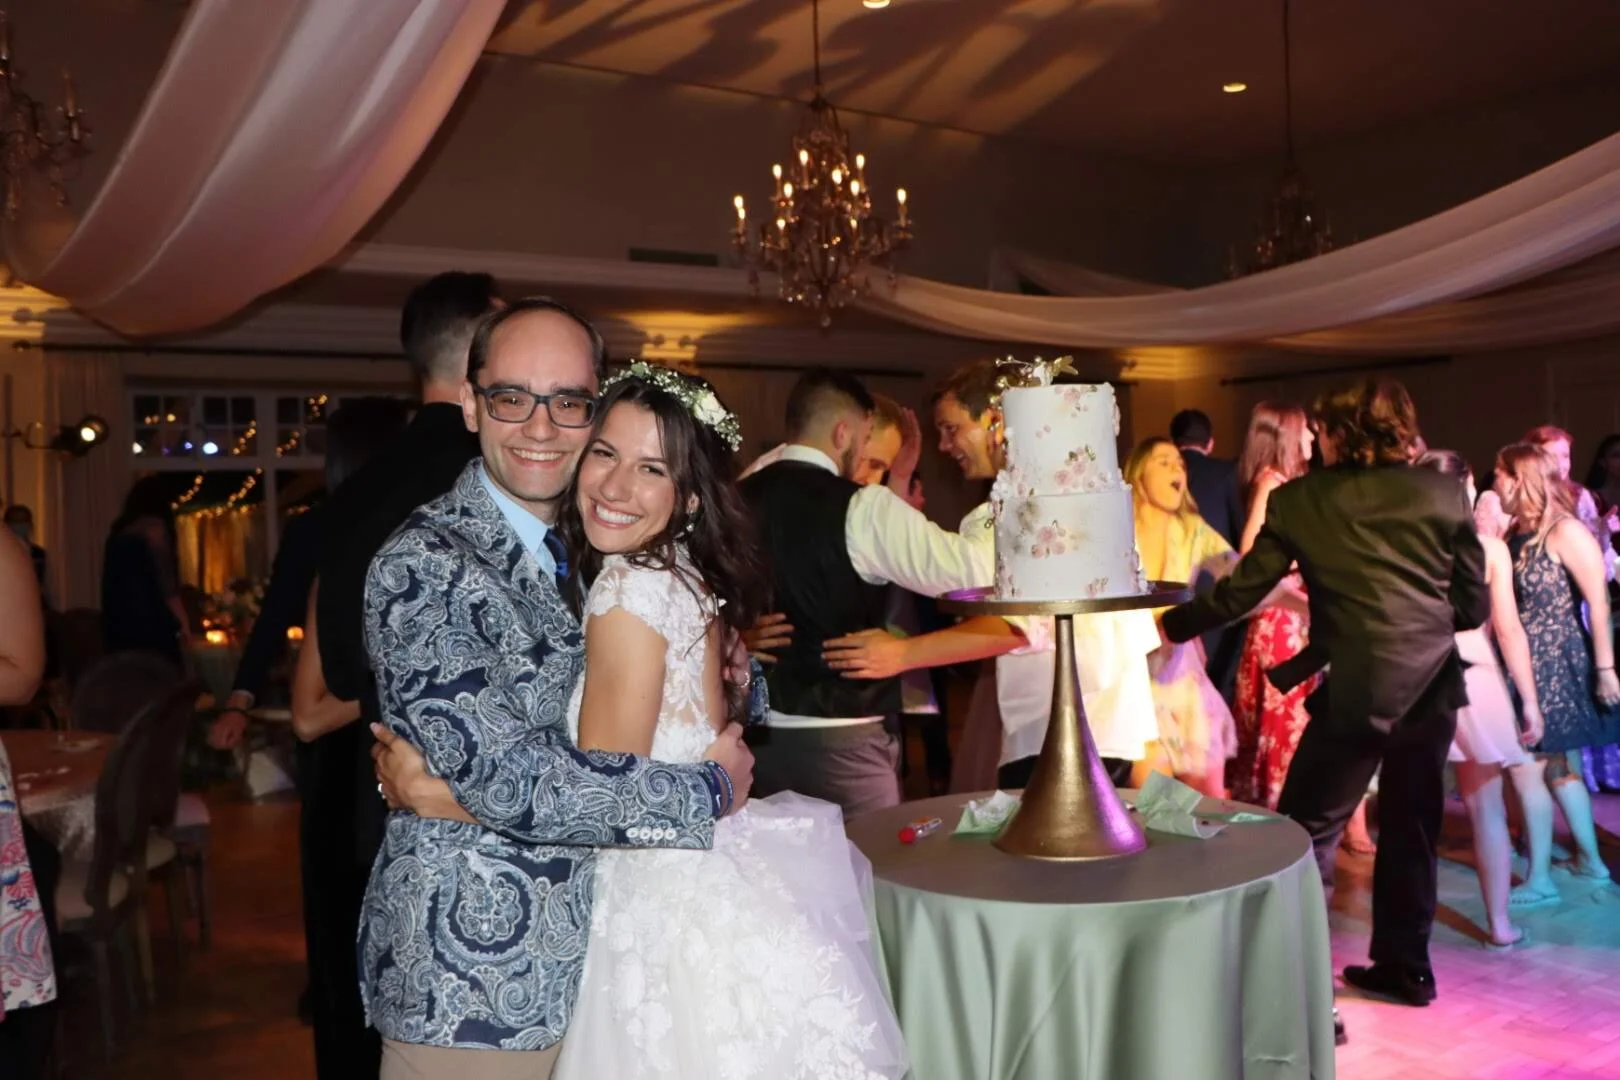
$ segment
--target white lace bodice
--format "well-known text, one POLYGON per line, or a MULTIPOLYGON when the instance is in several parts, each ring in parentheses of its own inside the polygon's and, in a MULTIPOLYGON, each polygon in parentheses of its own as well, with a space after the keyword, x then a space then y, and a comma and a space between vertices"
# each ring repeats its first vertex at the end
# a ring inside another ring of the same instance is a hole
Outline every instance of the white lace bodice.
MULTIPOLYGON (((662 700, 650 757, 673 763, 700 761, 717 734, 707 707, 704 679, 709 648, 708 633, 716 612, 713 599, 701 589, 698 577, 682 551, 678 565, 683 573, 637 567, 621 556, 608 556, 589 592, 585 608, 586 619, 621 607, 665 638, 665 670, 662 700)), ((575 686, 570 700, 568 720, 570 736, 578 742, 580 710, 587 673, 575 686)))

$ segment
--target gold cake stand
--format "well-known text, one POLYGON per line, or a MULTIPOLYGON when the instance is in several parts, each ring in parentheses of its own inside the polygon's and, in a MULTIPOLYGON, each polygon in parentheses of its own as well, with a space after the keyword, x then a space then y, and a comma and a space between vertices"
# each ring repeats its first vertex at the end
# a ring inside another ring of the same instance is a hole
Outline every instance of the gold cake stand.
POLYGON ((1192 598, 1192 589, 1181 583, 1151 582, 1149 592, 1135 596, 1074 600, 1019 600, 998 598, 993 588, 962 589, 937 598, 942 611, 963 615, 1048 616, 1054 618, 1056 658, 1050 720, 1042 750, 1015 815, 994 842, 999 849, 1018 856, 1065 861, 1104 859, 1136 853, 1147 847, 1144 832, 1121 802, 1097 752, 1086 718, 1076 670, 1073 623, 1074 616, 1174 606, 1192 598))

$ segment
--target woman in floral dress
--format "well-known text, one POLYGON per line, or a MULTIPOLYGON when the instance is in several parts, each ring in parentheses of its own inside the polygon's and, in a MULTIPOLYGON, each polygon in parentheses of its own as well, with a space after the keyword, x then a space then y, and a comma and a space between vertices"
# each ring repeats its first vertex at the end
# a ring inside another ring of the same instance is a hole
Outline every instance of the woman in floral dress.
MULTIPOLYGON (((27 1012, 55 1000, 56 990, 48 925, 26 846, 17 791, 4 745, 0 742, 0 1076, 32 1075, 50 1041, 50 1025, 32 1022, 41 1014, 27 1012)), ((0 534, 0 604, 8 613, 0 622, 0 704, 22 704, 33 698, 44 668, 43 615, 30 553, 8 532, 0 534)))
MULTIPOLYGON (((1264 606, 1249 622, 1237 674, 1233 708, 1240 748, 1228 771, 1234 799, 1275 809, 1299 738, 1309 718, 1304 701, 1320 682, 1319 674, 1283 694, 1266 679, 1266 672, 1300 652, 1308 642, 1309 616, 1303 606, 1304 592, 1296 577, 1288 586, 1298 602, 1264 606)), ((1249 508, 1239 547, 1244 554, 1250 549, 1263 524, 1272 490, 1306 473, 1314 440, 1304 410, 1296 406, 1262 402, 1253 409, 1238 471, 1249 508)))
MULTIPOLYGON (((1236 750, 1236 731, 1230 710, 1205 671, 1206 661, 1201 642, 1195 640, 1180 644, 1164 643, 1147 657, 1160 738, 1133 770, 1133 782, 1139 786, 1151 770, 1171 775, 1211 797, 1225 797, 1225 765, 1236 750)), ((1202 571, 1222 577, 1237 560, 1229 544, 1201 517, 1187 488, 1186 469, 1179 451, 1167 438, 1155 437, 1141 443, 1128 458, 1123 474, 1133 493, 1137 547, 1148 579, 1164 581, 1194 581, 1202 571)))
MULTIPOLYGON (((1611 622, 1602 552, 1589 530, 1575 516, 1574 498, 1552 453, 1532 444, 1517 444, 1501 450, 1496 463, 1496 485, 1504 507, 1514 518, 1514 534, 1510 539, 1515 594, 1529 643, 1536 691, 1544 719, 1544 736, 1533 748, 1580 852, 1572 870, 1577 876, 1604 882, 1611 876, 1598 851, 1590 798, 1581 776, 1581 750, 1620 740, 1620 681, 1616 680, 1611 622), (1588 638, 1578 605, 1583 598, 1589 607, 1594 634, 1588 638)), ((1546 872, 1551 854, 1551 827, 1530 821, 1530 871, 1525 885, 1513 891, 1512 906, 1522 908, 1556 903, 1560 899, 1546 872)))

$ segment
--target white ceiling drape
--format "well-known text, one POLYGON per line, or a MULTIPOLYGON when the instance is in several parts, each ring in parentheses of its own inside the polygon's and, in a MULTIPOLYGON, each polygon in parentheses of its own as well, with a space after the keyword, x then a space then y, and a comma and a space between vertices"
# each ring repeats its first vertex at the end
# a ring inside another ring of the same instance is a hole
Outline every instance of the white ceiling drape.
POLYGON ((233 315, 257 298, 334 258, 394 191, 439 127, 491 33, 505 0, 195 0, 109 177, 77 223, 62 229, 27 217, 6 231, 7 258, 16 276, 69 302, 79 310, 127 335, 149 335, 201 328, 233 315))
MULTIPOLYGON (((1560 341, 1585 339, 1620 332, 1620 252, 1608 252, 1523 284, 1457 302, 1436 304, 1335 329, 1268 340, 1267 344, 1295 350, 1353 355, 1416 355, 1531 347, 1560 341)), ((993 287, 1013 291, 1020 277, 1056 294, 1067 296, 1113 296, 1186 293, 1171 287, 1134 281, 1008 249, 997 253, 993 287)))
POLYGON ((1003 253, 1010 268, 1062 296, 1040 297, 973 289, 901 275, 893 290, 876 275, 864 308, 930 330, 971 337, 1089 348, 1266 342, 1292 348, 1371 354, 1525 345, 1585 336, 1620 327, 1614 311, 1620 261, 1592 258, 1620 246, 1620 136, 1614 136, 1496 191, 1415 224, 1317 258, 1237 280, 1185 291, 1151 286, 1031 256, 1003 253))

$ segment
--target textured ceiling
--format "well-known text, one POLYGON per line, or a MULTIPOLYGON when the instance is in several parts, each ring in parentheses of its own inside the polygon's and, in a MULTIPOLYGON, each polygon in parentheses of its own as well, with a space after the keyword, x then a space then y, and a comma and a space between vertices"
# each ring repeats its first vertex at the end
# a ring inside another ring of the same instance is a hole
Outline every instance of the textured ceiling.
MULTIPOLYGON (((1276 152, 1282 133, 1281 0, 892 0, 888 9, 869 11, 857 0, 822 0, 823 75, 830 100, 845 108, 987 134, 1013 135, 1071 147, 1170 162, 1219 163, 1276 152), (1228 96, 1219 89, 1227 81, 1246 81, 1249 92, 1228 96)), ((1351 135, 1620 69, 1620 2, 1597 0, 1295 0, 1293 20, 1296 124, 1303 143, 1351 135)), ((808 0, 514 0, 490 50, 548 61, 771 96, 808 97, 811 84, 811 20, 808 0)))

